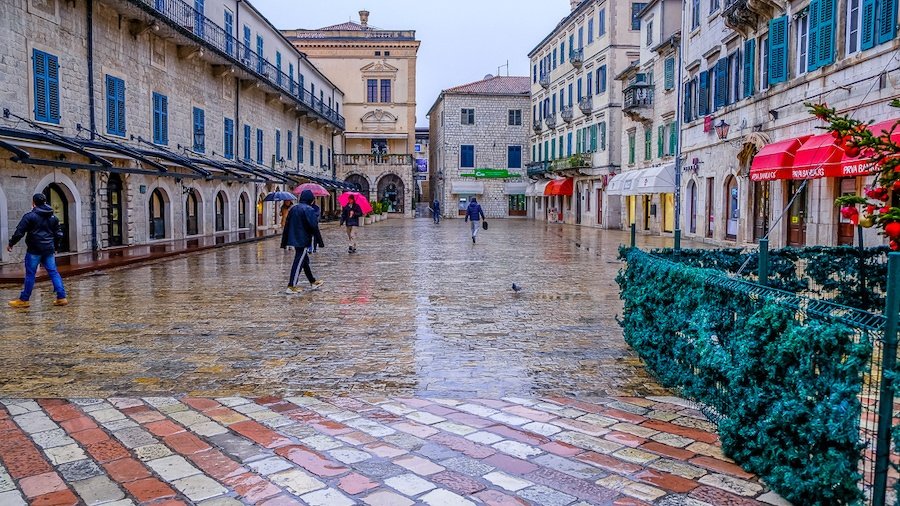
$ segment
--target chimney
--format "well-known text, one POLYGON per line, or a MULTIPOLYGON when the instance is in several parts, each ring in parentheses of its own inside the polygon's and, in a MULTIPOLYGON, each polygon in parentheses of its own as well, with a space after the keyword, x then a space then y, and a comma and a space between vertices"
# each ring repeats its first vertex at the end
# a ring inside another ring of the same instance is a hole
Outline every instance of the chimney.
POLYGON ((370 12, 366 10, 361 10, 360 12, 359 10, 360 23, 363 27, 367 27, 368 25, 368 20, 370 12))

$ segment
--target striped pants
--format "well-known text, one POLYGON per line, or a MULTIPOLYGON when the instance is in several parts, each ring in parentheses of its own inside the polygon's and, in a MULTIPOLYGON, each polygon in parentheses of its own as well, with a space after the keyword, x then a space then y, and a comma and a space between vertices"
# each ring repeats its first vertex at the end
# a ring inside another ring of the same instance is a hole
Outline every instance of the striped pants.
POLYGON ((299 277, 301 268, 311 285, 316 281, 311 271, 310 265, 309 248, 297 248, 291 270, 289 286, 292 287, 298 286, 300 281, 299 277))

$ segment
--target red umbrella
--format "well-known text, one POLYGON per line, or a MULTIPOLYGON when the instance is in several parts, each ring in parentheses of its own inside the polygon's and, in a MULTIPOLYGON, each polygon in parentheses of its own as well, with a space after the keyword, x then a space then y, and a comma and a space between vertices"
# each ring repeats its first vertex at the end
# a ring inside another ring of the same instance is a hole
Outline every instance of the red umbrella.
POLYGON ((355 203, 359 205, 363 213, 366 214, 371 213, 373 209, 366 197, 361 194, 357 192, 346 192, 341 194, 338 198, 338 202, 342 208, 343 207, 346 206, 349 202, 351 196, 353 196, 355 200, 355 203))
POLYGON ((304 183, 297 186, 293 191, 294 195, 299 195, 305 190, 310 190, 315 197, 328 197, 330 194, 325 188, 318 184, 314 183, 304 183))

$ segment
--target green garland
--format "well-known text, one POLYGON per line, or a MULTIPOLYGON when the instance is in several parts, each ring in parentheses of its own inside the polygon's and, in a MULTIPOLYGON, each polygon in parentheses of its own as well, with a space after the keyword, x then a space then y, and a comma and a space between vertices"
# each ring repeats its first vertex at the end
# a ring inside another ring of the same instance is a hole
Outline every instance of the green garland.
MULTIPOLYGON (((859 438, 860 400, 863 373, 867 368, 873 350, 868 342, 856 343, 854 329, 843 323, 814 317, 742 288, 715 271, 660 260, 633 248, 623 253, 628 265, 617 277, 625 310, 620 321, 626 340, 663 384, 714 409, 719 417, 719 431, 725 453, 751 472, 758 474, 772 489, 796 504, 813 505, 855 504, 861 500, 858 466, 862 447, 859 438)), ((691 252, 679 259, 686 264, 726 266, 735 272, 742 262, 739 254, 720 254, 691 252)))

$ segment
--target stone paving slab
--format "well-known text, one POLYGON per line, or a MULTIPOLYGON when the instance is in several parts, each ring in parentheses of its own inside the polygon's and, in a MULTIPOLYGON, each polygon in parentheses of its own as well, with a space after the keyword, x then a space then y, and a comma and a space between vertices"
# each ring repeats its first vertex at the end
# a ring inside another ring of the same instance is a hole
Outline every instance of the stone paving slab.
POLYGON ((690 504, 696 506, 786 504, 754 477, 723 457, 710 457, 720 445, 715 434, 694 428, 703 419, 673 403, 622 397, 592 403, 566 397, 451 400, 422 397, 299 397, 286 398, 115 398, 104 401, 77 399, 0 399, 0 504, 164 504, 448 505, 503 504, 568 505, 690 504), (680 448, 641 438, 632 441, 637 446, 623 446, 617 432, 602 432, 611 423, 635 433, 671 434, 687 444, 680 448), (453 424, 420 425, 429 410, 446 419, 464 415, 468 422, 485 430, 463 431, 453 424), (493 417, 499 413, 515 414, 530 421, 519 426, 493 417), (664 424, 636 413, 664 413, 672 423, 664 424), (130 420, 134 426, 108 428, 102 424, 109 420, 130 420), (220 420, 222 432, 208 433, 209 420, 220 420), (239 412, 260 415, 261 422, 235 416, 239 412), (431 427, 418 435, 408 434, 412 427, 431 427), (266 425, 276 415, 287 422, 266 425))

